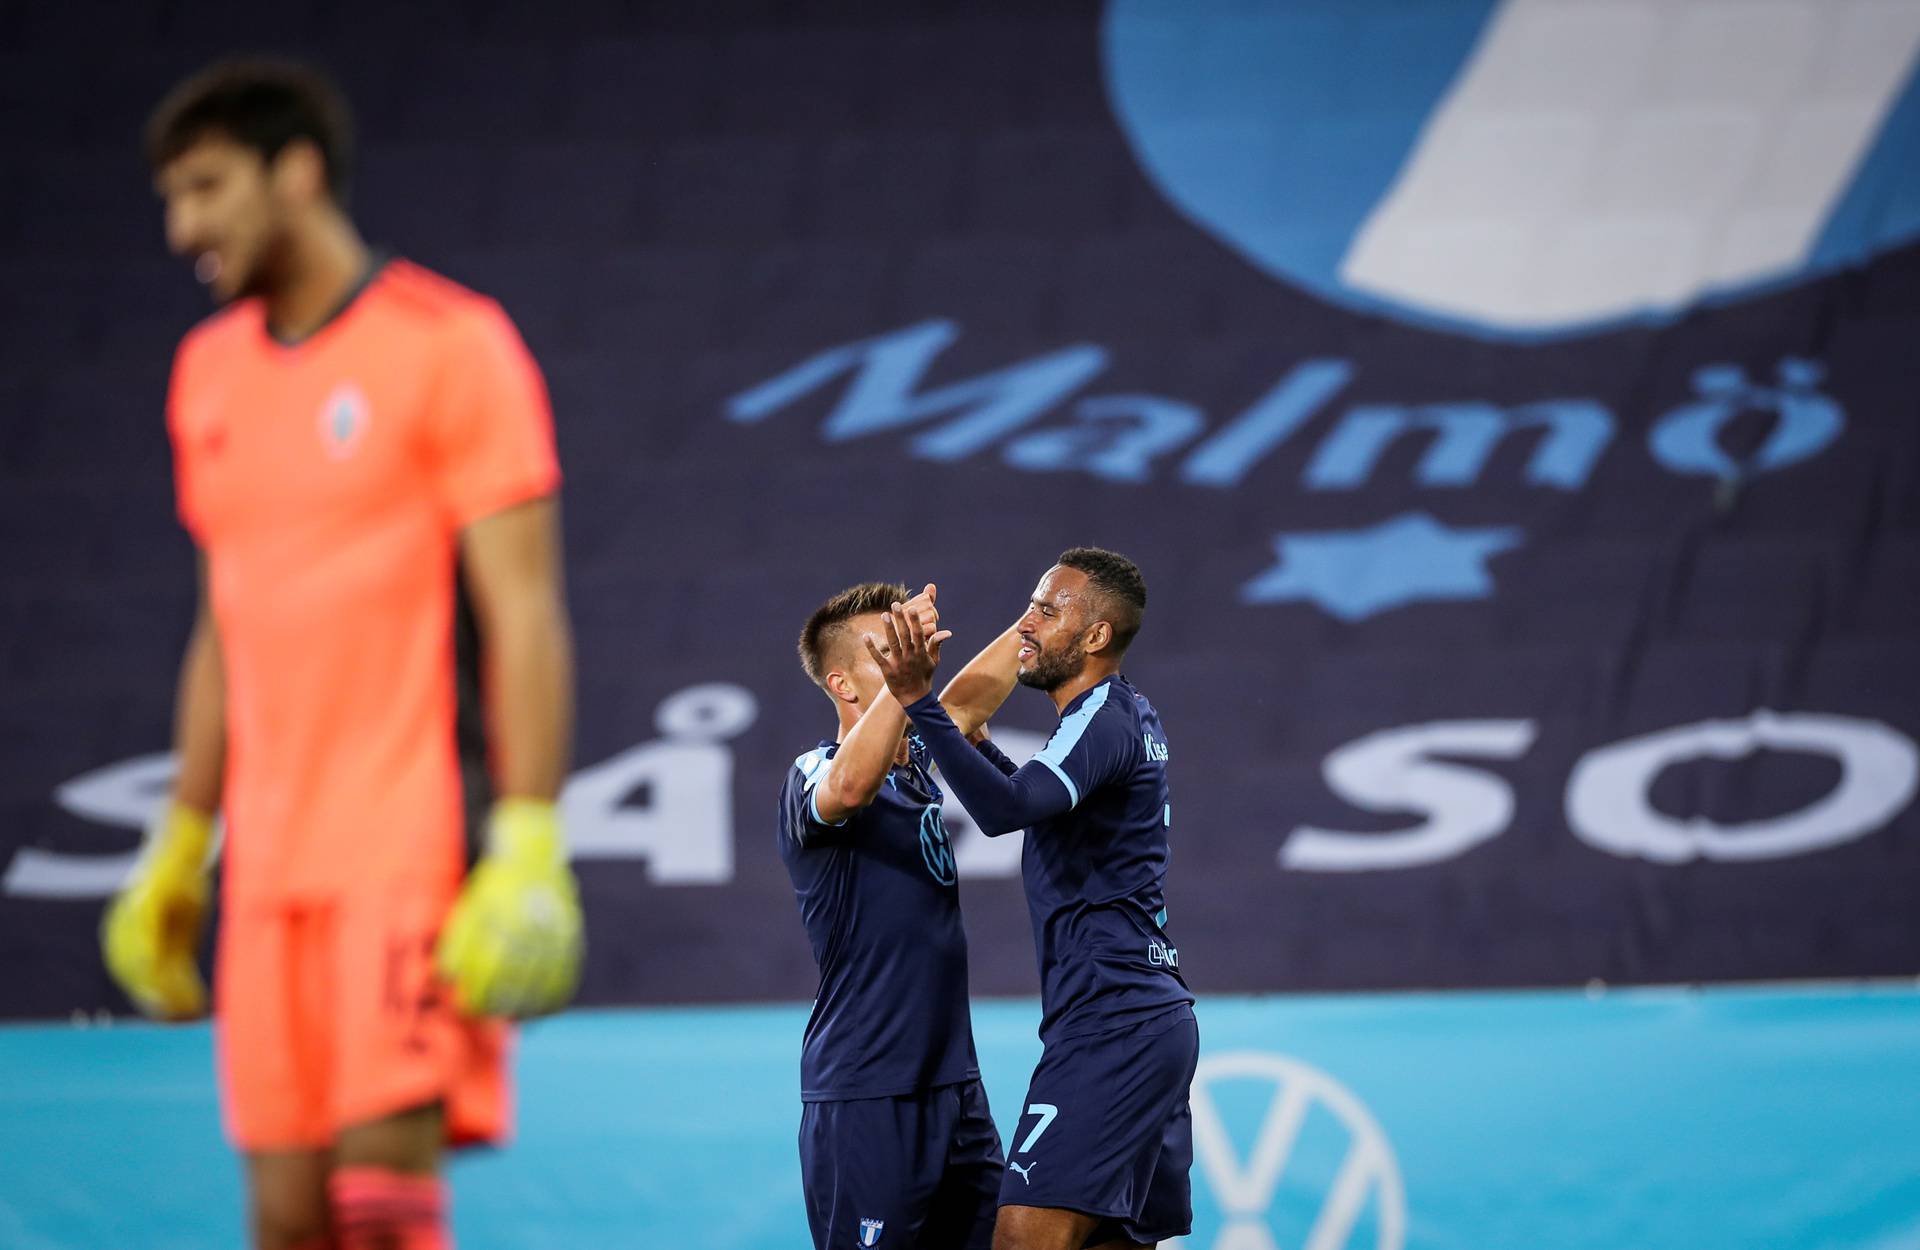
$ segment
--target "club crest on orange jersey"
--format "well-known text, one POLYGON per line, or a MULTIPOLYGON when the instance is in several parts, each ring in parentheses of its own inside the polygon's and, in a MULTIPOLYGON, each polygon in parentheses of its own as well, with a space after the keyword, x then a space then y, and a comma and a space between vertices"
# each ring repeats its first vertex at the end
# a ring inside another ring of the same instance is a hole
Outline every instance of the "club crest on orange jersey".
POLYGON ((366 398, 358 386, 349 381, 335 387, 322 405, 318 415, 318 428, 321 441, 330 458, 340 460, 352 455, 365 435, 370 415, 366 398))

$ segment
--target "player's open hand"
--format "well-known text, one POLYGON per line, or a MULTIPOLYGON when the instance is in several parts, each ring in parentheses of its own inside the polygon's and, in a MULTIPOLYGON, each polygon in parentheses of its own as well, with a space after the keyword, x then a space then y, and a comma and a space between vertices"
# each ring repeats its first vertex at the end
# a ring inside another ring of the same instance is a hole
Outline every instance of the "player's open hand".
POLYGON ((921 591, 905 603, 906 610, 920 617, 921 627, 930 634, 937 629, 939 617, 936 601, 937 593, 937 586, 929 582, 921 591))
POLYGON ((907 604, 894 603, 883 622, 884 650, 870 634, 862 640, 874 659, 890 691, 903 706, 919 700, 931 691, 933 675, 938 665, 941 645, 952 636, 952 631, 937 629, 937 612, 934 608, 936 586, 929 584, 923 592, 907 604))

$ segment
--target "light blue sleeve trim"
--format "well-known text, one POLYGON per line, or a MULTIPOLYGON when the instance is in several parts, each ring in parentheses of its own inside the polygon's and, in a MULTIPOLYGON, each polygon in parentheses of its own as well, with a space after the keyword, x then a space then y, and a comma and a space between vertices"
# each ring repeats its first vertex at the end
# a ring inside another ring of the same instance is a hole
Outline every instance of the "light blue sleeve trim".
POLYGON ((803 792, 808 795, 809 814, 814 822, 824 827, 836 828, 846 825, 851 818, 850 814, 837 822, 828 822, 821 817, 817 804, 817 783, 825 774, 830 757, 826 748, 817 748, 796 758, 793 766, 804 775, 803 792))
POLYGON ((1112 684, 1107 682, 1095 688, 1077 710, 1063 720, 1053 736, 1033 758, 1047 766, 1066 786, 1071 800, 1070 806, 1077 806, 1081 796, 1076 785, 1063 768, 1064 761, 1084 735, 1094 716, 1105 703, 1112 684))
POLYGON ((828 822, 821 816, 817 804, 818 792, 810 785, 808 789, 809 798, 808 803, 812 820, 817 824, 827 827, 841 827, 848 823, 850 815, 837 822, 828 822))
POLYGON ((1078 804, 1080 797, 1076 785, 1063 768, 1052 760, 1036 754, 1035 759, 1042 763, 1056 775, 1066 788, 1070 798, 1070 809, 1078 804))

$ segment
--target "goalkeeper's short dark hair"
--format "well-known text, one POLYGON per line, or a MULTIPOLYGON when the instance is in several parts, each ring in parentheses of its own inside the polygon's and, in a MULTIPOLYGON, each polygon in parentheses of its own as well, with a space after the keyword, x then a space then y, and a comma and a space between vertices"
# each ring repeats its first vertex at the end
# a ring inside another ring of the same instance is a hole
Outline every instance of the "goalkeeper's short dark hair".
POLYGON ((322 72, 295 61, 262 57, 236 57, 215 62, 176 85, 157 105, 146 125, 145 144, 149 164, 157 171, 204 139, 220 136, 255 151, 269 163, 289 144, 300 139, 313 143, 323 159, 329 193, 337 203, 345 204, 353 168, 353 141, 350 114, 341 92, 322 72))

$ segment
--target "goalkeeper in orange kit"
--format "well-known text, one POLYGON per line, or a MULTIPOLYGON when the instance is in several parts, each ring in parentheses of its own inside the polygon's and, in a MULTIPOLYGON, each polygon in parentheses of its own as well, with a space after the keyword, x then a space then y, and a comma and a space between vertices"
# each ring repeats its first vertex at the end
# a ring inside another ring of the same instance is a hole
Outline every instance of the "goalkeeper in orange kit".
POLYGON ((158 107, 147 136, 169 241, 225 306, 180 344, 168 402, 179 512, 200 550, 201 603, 181 673, 176 730, 180 769, 173 798, 101 928, 108 969, 145 1012, 178 1019, 202 1013, 206 996, 194 964, 216 810, 227 820, 214 1002, 225 1124, 246 1156, 255 1242, 263 1250, 428 1250, 449 1245, 440 1159, 445 1144, 496 1139, 507 1129, 506 1018, 558 1010, 576 985, 582 948, 579 906, 554 810, 570 736, 571 641, 561 590, 554 446, 544 382, 499 305, 407 262, 370 253, 343 208, 352 152, 343 106, 324 79, 285 62, 225 62, 182 84, 158 107))

